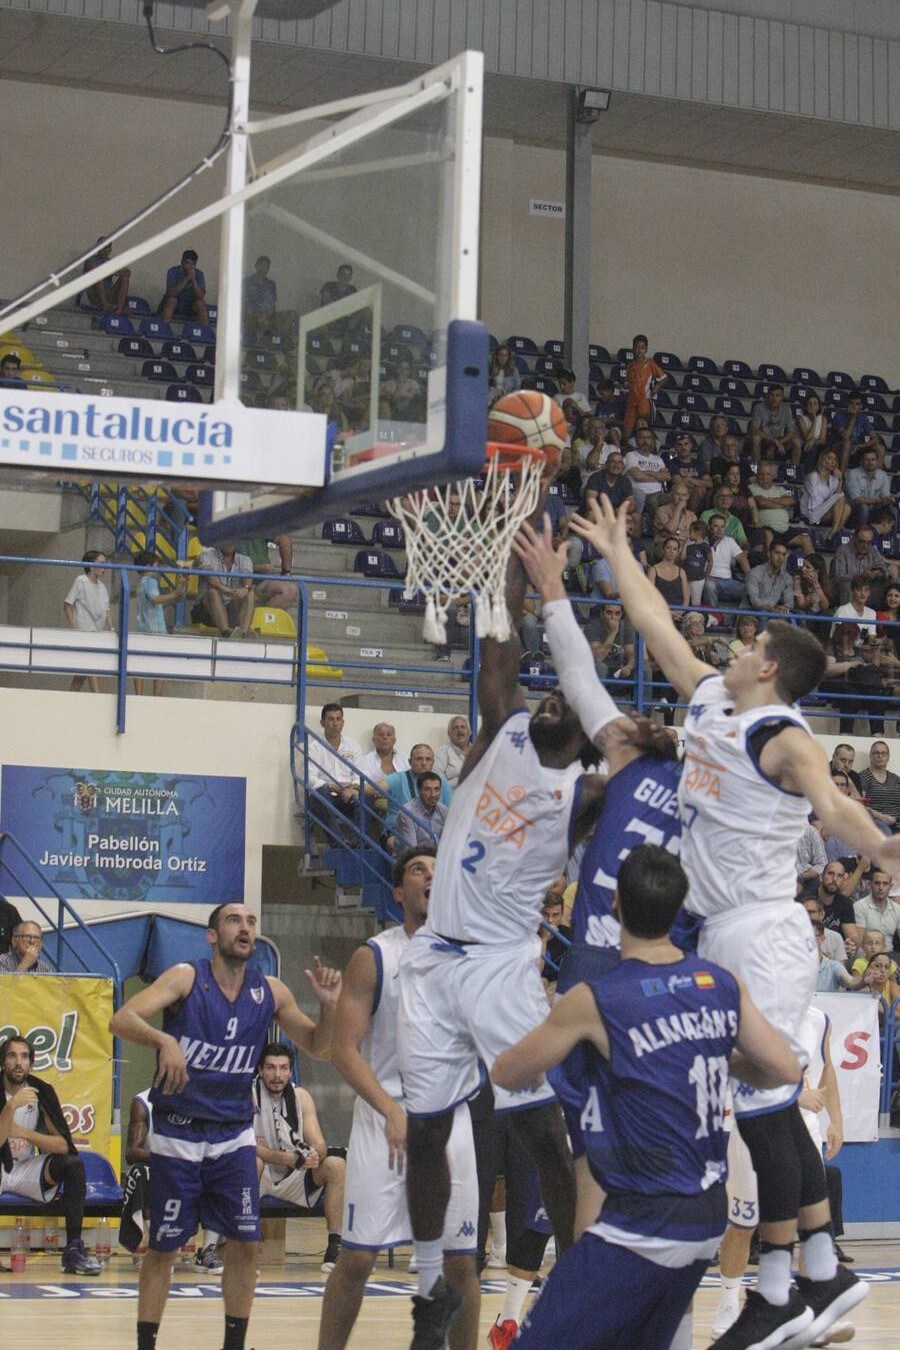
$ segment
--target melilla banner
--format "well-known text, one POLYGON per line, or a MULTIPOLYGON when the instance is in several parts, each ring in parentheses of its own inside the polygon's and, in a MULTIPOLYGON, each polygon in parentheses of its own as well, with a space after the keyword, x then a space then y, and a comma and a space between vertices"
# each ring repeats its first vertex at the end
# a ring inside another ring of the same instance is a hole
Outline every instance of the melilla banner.
POLYGON ((110 1132, 112 1109, 112 1038, 107 1027, 113 1011, 113 981, 97 977, 0 974, 0 1042, 11 1035, 24 1036, 32 1046, 34 1057, 32 1072, 55 1087, 76 1145, 110 1156, 110 1132))
POLYGON ((246 782, 245 778, 3 765, 0 786, 0 828, 12 835, 64 898, 152 904, 195 903, 207 906, 244 899, 245 812, 246 782))

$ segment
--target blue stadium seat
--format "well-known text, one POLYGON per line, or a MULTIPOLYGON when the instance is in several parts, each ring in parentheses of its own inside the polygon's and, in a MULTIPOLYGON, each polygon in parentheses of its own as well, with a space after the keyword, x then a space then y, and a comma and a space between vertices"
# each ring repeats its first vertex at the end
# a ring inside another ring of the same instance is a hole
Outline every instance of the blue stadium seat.
POLYGON ((519 353, 513 353, 512 358, 517 370, 523 375, 531 373, 529 365, 525 356, 519 353))
POLYGON ((113 313, 104 315, 100 321, 100 328, 108 334, 119 336, 134 336, 135 330, 132 321, 127 315, 118 315, 113 313))
POLYGON ((557 682, 555 670, 551 662, 543 658, 540 652, 525 653, 521 660, 519 671, 519 682, 530 690, 542 690, 554 687, 557 682))
POLYGON ((811 394, 819 394, 817 390, 805 384, 792 384, 789 389, 788 396, 788 401, 797 408, 801 407, 806 398, 811 394))
POLYGON ((182 327, 182 339, 199 344, 208 343, 216 344, 216 333, 214 327, 210 324, 190 322, 185 322, 182 327))
POLYGON ((534 368, 536 374, 548 376, 552 378, 556 375, 561 363, 559 358, 551 356, 543 356, 536 359, 534 368))
POLYGON ((744 379, 726 375, 720 378, 718 385, 719 393, 725 395, 729 395, 736 398, 747 399, 751 397, 749 388, 744 379))
POLYGON ((837 371, 829 371, 826 377, 826 385, 830 388, 848 391, 856 387, 856 384, 852 377, 847 372, 837 371))
POLYGON ((212 386, 215 378, 215 371, 213 366, 197 363, 189 364, 185 372, 185 381, 196 386, 212 386))
POLYGON ((545 341, 543 349, 546 356, 554 359, 558 362, 564 361, 565 357, 565 345, 563 339, 551 339, 545 341))
POLYGON ((672 352, 662 351, 656 351, 653 355, 653 360, 666 371, 671 372, 678 372, 684 370, 684 365, 678 356, 672 352))
POLYGON ((389 342, 382 347, 382 358, 393 364, 403 362, 412 364, 414 360, 414 355, 410 346, 406 344, 402 344, 395 342, 389 342))
POLYGON ((900 453, 900 429, 893 435, 890 447, 892 453, 900 453))
POLYGON ((681 392, 678 397, 678 407, 682 409, 687 409, 697 412, 709 412, 709 403, 707 398, 703 395, 692 390, 688 389, 681 392))
POLYGON ((616 359, 620 364, 624 365, 630 362, 634 359, 634 352, 632 347, 622 347, 617 351, 616 359))
POLYGON ((176 339, 165 341, 160 354, 162 358, 173 361, 182 362, 192 362, 197 360, 195 349, 191 343, 176 339))
POLYGON ((281 333, 271 332, 262 336, 262 339, 268 348, 276 352, 281 352, 286 350, 290 344, 288 339, 281 333))
POLYGON ((244 370, 240 372, 240 382, 241 394, 245 396, 260 391, 262 386, 259 374, 253 370, 244 370))
POLYGON ((211 365, 215 365, 216 359, 216 346, 208 344, 204 348, 201 358, 204 364, 211 365))
POLYGON ((402 525, 398 521, 377 520, 372 528, 371 541, 373 545, 377 545, 381 548, 394 549, 403 549, 405 545, 405 537, 402 525))
POLYGON ((676 406, 673 400, 673 395, 664 388, 655 393, 655 402, 657 410, 663 409, 670 410, 676 406))
POLYGON ((529 337, 522 335, 510 335, 507 340, 507 345, 512 353, 519 355, 538 355, 540 350, 536 342, 529 337))
POLYGON ((776 482, 782 483, 786 483, 792 486, 797 485, 802 485, 803 475, 802 467, 791 462, 779 461, 776 470, 776 482))
POLYGON ((179 379, 174 366, 170 362, 161 360, 145 360, 142 365, 140 373, 142 378, 156 381, 175 382, 179 379))
POLYGON ((168 385, 165 396, 167 401, 204 402, 201 392, 196 386, 181 382, 168 385))
POLYGON ((556 381, 548 376, 542 375, 530 375, 522 383, 522 388, 530 388, 546 394, 552 398, 558 393, 558 387, 556 381))
POLYGON ((719 372, 718 366, 712 358, 702 355, 691 355, 688 361, 688 370, 709 376, 718 376, 719 372))
POLYGON ((680 429, 684 429, 694 433, 702 433, 705 429, 704 422, 699 414, 685 409, 676 411, 672 419, 672 426, 680 429))
POLYGON ((729 395, 717 395, 714 402, 714 412, 729 417, 748 417, 748 411, 744 401, 729 395))
MULTIPOLYGON (((887 419, 883 414, 869 409, 869 415, 876 430, 881 433, 886 433, 888 429, 887 419)), ((895 423, 898 420, 894 419, 895 423)))
POLYGON ((880 413, 884 414, 888 413, 889 409, 888 401, 881 393, 875 392, 866 392, 863 396, 863 407, 870 413, 880 413))
POLYGON ((589 381, 594 382, 601 382, 607 378, 602 366, 600 364, 592 362, 589 367, 589 381))
POLYGON ((245 368, 268 372, 277 369, 278 364, 277 359, 272 352, 261 348, 248 348, 243 354, 243 364, 245 368))
POLYGON ((757 373, 760 380, 785 384, 789 382, 788 377, 784 369, 779 365, 772 363, 760 363, 757 373))
POLYGON ((139 331, 144 336, 159 341, 171 340, 174 335, 171 325, 167 322, 157 317, 148 317, 140 320, 139 331))
POLYGON ((597 344, 589 344, 589 362, 610 364, 613 361, 609 350, 604 346, 597 344))
POLYGON ((332 543, 358 546, 367 543, 362 527, 355 521, 349 518, 330 518, 323 523, 322 537, 332 543))
POLYGON ((742 360, 734 359, 727 359, 722 366, 722 374, 743 380, 752 380, 754 377, 754 373, 748 364, 742 360))
POLYGON ((362 356, 367 357, 371 355, 371 342, 365 339, 354 337, 352 338, 345 338, 342 343, 341 352, 344 357, 357 357, 362 356))
POLYGON ((713 385, 710 379, 707 375, 700 373, 691 373, 686 375, 683 384, 683 389, 705 394, 712 394, 714 391, 713 385))
POLYGON ((825 383, 817 371, 811 368, 801 367, 798 366, 793 369, 792 376, 792 381, 797 384, 821 386, 825 383))
POLYGON ((137 295, 129 295, 126 299, 125 307, 129 314, 140 315, 148 315, 152 313, 152 307, 146 299, 137 295))
POLYGON ((355 515, 380 519, 390 519, 390 513, 386 510, 382 504, 375 502, 364 502, 353 505, 352 509, 355 515))
POLYGON ((119 339, 117 346, 118 353, 135 359, 153 357, 155 353, 152 345, 148 339, 141 337, 130 337, 124 336, 119 339))
POLYGON ((410 346, 423 347, 427 346, 429 339, 426 333, 418 326, 407 324, 396 324, 392 334, 393 340, 410 346))
POLYGON ((362 549, 355 555, 353 567, 354 572, 361 573, 367 577, 375 577, 400 578, 401 574, 390 554, 376 549, 362 549))
POLYGON ((880 376, 867 374, 862 376, 859 382, 859 387, 869 392, 887 395, 891 392, 890 387, 885 379, 880 376))
POLYGON ((840 388, 830 387, 826 389, 824 403, 825 409, 846 409, 848 391, 840 388))

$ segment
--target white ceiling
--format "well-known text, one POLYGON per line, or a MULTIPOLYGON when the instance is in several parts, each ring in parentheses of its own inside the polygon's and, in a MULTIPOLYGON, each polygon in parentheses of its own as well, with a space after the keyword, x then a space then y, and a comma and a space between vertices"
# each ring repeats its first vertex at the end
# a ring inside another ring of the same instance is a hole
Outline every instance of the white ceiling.
MULTIPOLYGON (((891 192, 900 190, 900 134, 886 130, 855 127, 827 120, 778 115, 625 94, 613 94, 609 111, 601 116, 593 132, 596 147, 608 153, 827 182, 891 192)), ((0 76, 156 95, 223 101, 222 65, 201 53, 165 58, 154 55, 142 26, 6 9, 0 16, 0 76)), ((409 63, 327 53, 322 50, 259 42, 253 48, 252 100, 256 111, 288 110, 406 81, 420 70, 409 63)), ((485 81, 485 133, 561 148, 565 145, 568 85, 490 74, 485 81)), ((190 40, 187 34, 158 32, 162 45, 190 40)))

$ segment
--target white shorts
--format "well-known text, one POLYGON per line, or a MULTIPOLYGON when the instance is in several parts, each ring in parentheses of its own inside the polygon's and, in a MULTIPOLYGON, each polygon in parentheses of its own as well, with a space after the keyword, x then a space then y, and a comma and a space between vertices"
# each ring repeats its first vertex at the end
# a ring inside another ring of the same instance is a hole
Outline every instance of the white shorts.
POLYGON ((259 1179, 260 1197, 271 1196, 302 1209, 313 1209, 324 1191, 324 1186, 317 1186, 312 1179, 312 1169, 293 1170, 281 1179, 274 1177, 270 1165, 265 1165, 259 1179))
MULTIPOLYGON (((410 941, 399 966, 400 1010, 398 1025, 398 1056, 408 1114, 428 1116, 446 1113, 473 1095, 483 1079, 479 1059, 489 1072, 499 1054, 527 1035, 547 1017, 550 1007, 539 975, 540 939, 502 944, 470 944, 464 947, 446 942, 425 927, 410 941)), ((493 1087, 497 1111, 529 1108, 555 1099, 552 1088, 545 1080, 539 1087, 513 1092, 493 1087)))
POLYGON ((11 1192, 27 1198, 37 1203, 49 1202, 53 1199, 58 1188, 58 1183, 43 1184, 42 1178, 49 1154, 36 1154, 19 1160, 14 1160, 12 1170, 8 1173, 0 1166, 0 1194, 11 1192))
MULTIPOLYGON (((412 1242, 412 1234, 407 1205, 405 1175, 389 1168, 383 1117, 359 1097, 355 1104, 347 1158, 342 1236, 343 1245, 350 1248, 374 1251, 412 1242)), ((478 1214, 478 1189, 476 1163, 470 1114, 467 1105, 457 1106, 447 1147, 447 1156, 451 1181, 451 1192, 443 1233, 443 1249, 446 1254, 474 1254, 476 1249, 478 1214)))
MULTIPOLYGON (((818 968, 818 951, 814 932, 805 909, 794 901, 740 907, 706 919, 700 933, 698 951, 701 958, 717 963, 742 980, 758 1009, 781 1032, 804 1066, 809 1060, 798 1034, 814 992, 818 968)), ((735 1114, 760 1114, 789 1104, 798 1097, 802 1084, 788 1085, 774 1089, 758 1089, 741 1082, 732 1082, 735 1114)))
POLYGON ((739 1132, 737 1125, 733 1124, 730 1132, 727 1155, 728 1175, 726 1186, 728 1205, 728 1221, 732 1226, 753 1230, 758 1226, 759 1218, 757 1180, 748 1149, 739 1132))

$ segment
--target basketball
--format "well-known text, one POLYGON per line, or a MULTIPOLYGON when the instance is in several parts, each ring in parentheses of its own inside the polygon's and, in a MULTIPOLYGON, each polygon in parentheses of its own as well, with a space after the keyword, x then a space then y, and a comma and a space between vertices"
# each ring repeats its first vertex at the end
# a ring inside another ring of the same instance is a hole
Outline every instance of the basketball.
POLYGON ((546 394, 533 390, 522 390, 502 396, 490 409, 488 419, 488 440, 511 445, 526 445, 543 449, 546 459, 546 476, 551 477, 558 471, 562 451, 568 447, 568 425, 560 407, 546 394))

